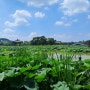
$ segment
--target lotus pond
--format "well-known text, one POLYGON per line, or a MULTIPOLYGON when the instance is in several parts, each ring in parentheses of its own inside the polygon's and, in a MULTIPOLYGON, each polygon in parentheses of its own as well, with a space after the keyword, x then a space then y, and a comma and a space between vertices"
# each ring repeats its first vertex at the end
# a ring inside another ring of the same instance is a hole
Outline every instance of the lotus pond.
POLYGON ((90 90, 90 47, 82 46, 75 46, 57 45, 51 45, 53 46, 47 45, 49 46, 6 46, 1 46, 0 49, 0 90, 90 90))

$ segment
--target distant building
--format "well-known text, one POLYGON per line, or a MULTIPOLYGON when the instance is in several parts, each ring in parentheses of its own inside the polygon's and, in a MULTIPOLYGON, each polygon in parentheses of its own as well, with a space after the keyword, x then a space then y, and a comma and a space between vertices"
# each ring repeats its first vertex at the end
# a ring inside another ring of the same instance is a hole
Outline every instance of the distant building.
POLYGON ((21 41, 18 39, 12 42, 14 46, 15 45, 20 45, 24 42, 22 41, 21 41))
POLYGON ((85 44, 81 43, 76 43, 72 44, 72 46, 85 46, 85 44))
POLYGON ((55 44, 59 45, 60 43, 61 45, 61 41, 56 41, 55 44))

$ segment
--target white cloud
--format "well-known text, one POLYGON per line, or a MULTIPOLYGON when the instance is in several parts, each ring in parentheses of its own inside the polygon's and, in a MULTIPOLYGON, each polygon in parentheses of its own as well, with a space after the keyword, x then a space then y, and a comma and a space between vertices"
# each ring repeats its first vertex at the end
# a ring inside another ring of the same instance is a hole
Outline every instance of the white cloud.
POLYGON ((61 5, 61 9, 62 8, 65 15, 73 15, 77 13, 80 13, 89 11, 90 5, 90 4, 89 0, 65 0, 59 5, 61 5))
POLYGON ((71 35, 63 34, 55 34, 52 36, 55 40, 62 41, 66 41, 66 42, 71 40, 72 38, 72 36, 71 35))
POLYGON ((17 38, 23 41, 29 41, 33 39, 33 37, 41 36, 41 35, 35 32, 32 32, 26 35, 22 33, 17 32, 17 31, 10 28, 5 28, 4 30, 0 30, 1 31, 0 34, 0 38, 6 38, 12 40, 16 40, 17 38))
POLYGON ((73 19, 72 22, 78 22, 78 19, 73 19))
POLYGON ((69 23, 65 23, 64 26, 71 26, 71 24, 69 23))
POLYGON ((45 7, 44 10, 49 10, 49 7, 45 7))
POLYGON ((46 15, 44 13, 37 11, 39 12, 37 12, 33 15, 37 18, 42 18, 46 15))
POLYGON ((76 37, 74 34, 73 39, 74 37, 76 41, 80 40, 79 41, 85 40, 89 40, 90 38, 90 32, 84 33, 79 32, 79 33, 76 34, 76 37))
POLYGON ((64 16, 62 16, 61 18, 62 20, 66 20, 68 19, 64 16))
POLYGON ((16 31, 9 28, 6 28, 2 31, 5 33, 10 33, 8 34, 13 33, 16 31))
POLYGON ((18 0, 20 1, 27 4, 29 6, 40 7, 46 5, 52 5, 56 3, 58 3, 59 0, 18 0))
POLYGON ((10 16, 15 20, 13 22, 7 21, 6 20, 5 25, 12 27, 13 26, 19 26, 21 24, 28 23, 28 18, 32 17, 31 16, 31 13, 26 10, 16 10, 16 12, 10 16))
POLYGON ((64 22, 60 21, 56 21, 55 25, 56 24, 58 26, 60 26, 64 24, 64 22))
POLYGON ((30 38, 32 38, 37 36, 39 35, 35 32, 31 32, 28 36, 30 38))
POLYGON ((19 35, 13 34, 9 34, 1 33, 0 31, 0 37, 2 38, 6 38, 12 40, 16 40, 18 36, 19 35))
POLYGON ((16 12, 12 15, 14 19, 15 18, 22 18, 26 16, 27 17, 31 17, 31 13, 26 10, 16 10, 16 12))
POLYGON ((27 35, 23 35, 19 38, 24 41, 29 41, 33 39, 33 37, 41 36, 39 34, 35 32, 32 32, 27 35))
POLYGON ((90 19, 90 15, 88 15, 88 19, 90 19))
POLYGON ((64 42, 76 41, 74 42, 85 40, 89 40, 90 38, 90 33, 84 33, 86 34, 78 33, 74 35, 72 35, 64 33, 62 34, 55 34, 50 37, 52 37, 56 40, 64 42))
POLYGON ((16 31, 10 28, 6 28, 3 30, 1 30, 0 35, 1 38, 6 38, 12 40, 16 40, 14 39, 18 38, 18 36, 17 32, 14 32, 16 31))
POLYGON ((60 26, 71 26, 71 24, 70 23, 66 23, 62 21, 56 21, 55 25, 60 26))

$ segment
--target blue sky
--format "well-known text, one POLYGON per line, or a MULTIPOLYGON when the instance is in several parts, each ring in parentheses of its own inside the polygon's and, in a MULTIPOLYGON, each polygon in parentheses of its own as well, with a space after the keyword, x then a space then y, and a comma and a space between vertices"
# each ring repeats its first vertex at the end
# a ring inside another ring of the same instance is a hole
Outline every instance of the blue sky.
POLYGON ((43 35, 48 38, 50 37, 54 38, 59 41, 65 42, 66 41, 75 41, 90 40, 90 0, 0 0, 0 34, 0 38, 7 38, 11 40, 16 40, 17 38, 24 41, 29 41, 34 37, 43 35))

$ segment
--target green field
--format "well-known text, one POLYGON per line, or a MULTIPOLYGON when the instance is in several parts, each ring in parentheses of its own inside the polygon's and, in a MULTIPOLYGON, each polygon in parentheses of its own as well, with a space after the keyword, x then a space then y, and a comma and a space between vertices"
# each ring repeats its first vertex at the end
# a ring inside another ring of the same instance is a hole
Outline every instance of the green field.
POLYGON ((59 45, 49 45, 45 46, 0 46, 0 90, 90 90, 90 58, 89 58, 82 60, 82 55, 86 55, 90 56, 90 47, 84 46, 77 46, 59 45), (78 58, 72 58, 76 56, 77 56, 78 54, 78 58))

